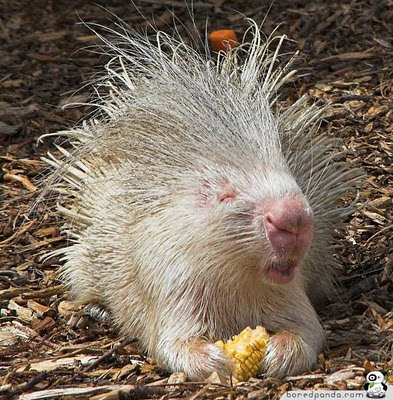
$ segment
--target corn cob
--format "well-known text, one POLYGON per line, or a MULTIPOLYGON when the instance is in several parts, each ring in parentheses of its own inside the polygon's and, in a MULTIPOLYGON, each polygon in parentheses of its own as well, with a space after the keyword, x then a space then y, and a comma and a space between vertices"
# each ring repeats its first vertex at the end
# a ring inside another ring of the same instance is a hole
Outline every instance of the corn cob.
POLYGON ((262 362, 269 336, 265 328, 258 326, 253 330, 249 327, 245 328, 242 332, 226 342, 220 341, 216 342, 216 345, 220 348, 224 350, 234 363, 235 368, 233 374, 236 380, 240 382, 245 381, 252 377, 256 376, 260 371, 262 362))

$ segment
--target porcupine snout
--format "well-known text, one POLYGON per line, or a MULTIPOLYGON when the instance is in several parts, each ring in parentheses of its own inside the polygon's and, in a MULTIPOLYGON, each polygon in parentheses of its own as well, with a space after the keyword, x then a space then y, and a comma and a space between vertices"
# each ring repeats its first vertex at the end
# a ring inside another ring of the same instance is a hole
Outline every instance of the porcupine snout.
POLYGON ((262 270, 264 275, 268 282, 275 284, 285 284, 291 282, 294 278, 299 265, 305 256, 310 246, 313 235, 313 218, 312 211, 306 200, 302 196, 286 197, 265 202, 258 212, 262 215, 262 222, 264 233, 270 246, 271 252, 267 260, 262 263, 262 270))
POLYGON ((304 256, 308 249, 312 239, 313 233, 312 231, 313 223, 312 211, 308 204, 303 200, 296 198, 286 198, 276 201, 266 208, 264 218, 264 224, 266 233, 269 241, 275 252, 280 253, 295 254, 300 258, 304 256))

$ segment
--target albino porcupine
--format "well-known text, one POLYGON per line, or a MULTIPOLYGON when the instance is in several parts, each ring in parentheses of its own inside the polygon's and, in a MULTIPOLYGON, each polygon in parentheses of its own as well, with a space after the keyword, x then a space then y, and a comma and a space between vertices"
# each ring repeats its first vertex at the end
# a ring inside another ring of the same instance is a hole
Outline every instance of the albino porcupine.
POLYGON ((199 54, 179 39, 157 31, 154 44, 147 38, 126 30, 117 34, 116 44, 106 42, 115 55, 106 66, 106 78, 97 82, 99 113, 79 127, 59 134, 68 136, 73 150, 63 150, 63 161, 51 156, 46 161, 56 169, 50 184, 68 197, 67 206, 59 206, 70 228, 71 245, 55 252, 64 256, 62 275, 76 301, 106 309, 123 335, 139 338, 142 346, 161 365, 170 370, 184 370, 191 379, 203 379, 213 371, 229 372, 232 364, 213 341, 230 338, 247 326, 262 325, 273 332, 262 367, 265 373, 275 376, 300 373, 312 367, 324 342, 324 332, 308 297, 327 288, 331 280, 333 231, 339 226, 343 216, 352 210, 340 207, 340 196, 353 188, 360 174, 339 160, 336 141, 318 130, 324 108, 308 105, 305 97, 283 110, 277 104, 279 89, 294 73, 287 64, 280 67, 278 60, 282 38, 268 39, 264 44, 258 27, 251 22, 252 41, 219 54, 217 58, 199 54), (276 42, 276 51, 269 51, 270 42, 276 42))

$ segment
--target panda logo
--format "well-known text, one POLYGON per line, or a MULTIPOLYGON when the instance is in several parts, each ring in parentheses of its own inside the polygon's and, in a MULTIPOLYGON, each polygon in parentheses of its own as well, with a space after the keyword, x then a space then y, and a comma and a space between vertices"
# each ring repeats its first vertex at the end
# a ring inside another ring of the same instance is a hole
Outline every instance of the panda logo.
POLYGON ((367 373, 366 378, 367 381, 364 388, 367 392, 367 397, 374 398, 380 398, 385 397, 385 393, 387 390, 387 386, 385 382, 385 374, 380 371, 372 371, 367 373))

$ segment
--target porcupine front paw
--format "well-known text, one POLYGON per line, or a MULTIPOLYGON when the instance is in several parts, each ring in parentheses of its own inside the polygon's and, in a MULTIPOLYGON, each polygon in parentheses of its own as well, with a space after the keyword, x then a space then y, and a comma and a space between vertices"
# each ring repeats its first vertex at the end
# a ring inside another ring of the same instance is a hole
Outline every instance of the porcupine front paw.
POLYGON ((281 331, 272 336, 267 344, 267 348, 263 363, 262 371, 269 376, 278 377, 278 378, 290 375, 295 375, 300 374, 312 368, 317 362, 317 351, 301 337, 298 335, 285 331, 281 331))
POLYGON ((172 347, 172 351, 171 354, 167 354, 167 363, 170 370, 184 371, 189 379, 194 381, 203 380, 210 376, 213 372, 217 372, 219 375, 226 376, 232 372, 233 368, 233 363, 221 349, 214 344, 202 339, 191 339, 176 348, 172 347))

